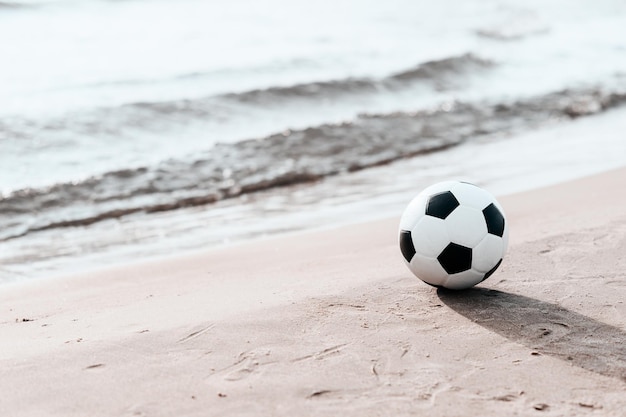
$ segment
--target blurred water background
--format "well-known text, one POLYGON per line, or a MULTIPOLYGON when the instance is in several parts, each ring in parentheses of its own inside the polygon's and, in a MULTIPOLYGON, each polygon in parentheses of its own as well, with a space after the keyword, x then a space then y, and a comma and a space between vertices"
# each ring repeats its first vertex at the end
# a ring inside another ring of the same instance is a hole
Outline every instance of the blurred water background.
POLYGON ((551 0, 389 1, 353 0, 231 0, 227 2, 204 0, 18 0, 0 2, 0 283, 74 272, 116 263, 227 244, 253 238, 397 215, 418 190, 441 179, 457 178, 475 182, 500 195, 626 165, 626 3, 619 0, 551 0))

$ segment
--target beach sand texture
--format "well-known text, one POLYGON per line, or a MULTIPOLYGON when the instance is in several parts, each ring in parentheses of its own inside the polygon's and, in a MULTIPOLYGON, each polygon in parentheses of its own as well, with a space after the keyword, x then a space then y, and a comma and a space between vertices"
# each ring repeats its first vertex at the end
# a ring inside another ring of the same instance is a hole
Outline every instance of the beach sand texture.
POLYGON ((0 288, 0 416, 181 416, 238 415, 341 416, 400 415, 457 416, 513 415, 528 416, 623 416, 626 409, 626 193, 626 168, 587 178, 500 198, 510 222, 511 239, 508 254, 499 271, 478 287, 464 292, 439 291, 416 280, 404 265, 397 244, 397 218, 276 237, 224 248, 44 281, 9 284, 0 288))

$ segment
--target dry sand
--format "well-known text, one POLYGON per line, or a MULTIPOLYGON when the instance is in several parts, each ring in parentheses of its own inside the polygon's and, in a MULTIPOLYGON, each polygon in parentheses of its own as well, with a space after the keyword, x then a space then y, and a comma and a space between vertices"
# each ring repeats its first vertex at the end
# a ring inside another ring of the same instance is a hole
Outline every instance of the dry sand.
POLYGON ((626 410, 626 168, 580 180, 500 198, 510 220, 511 244, 501 270, 474 290, 447 293, 421 283, 404 267, 397 243, 397 218, 279 237, 189 255, 104 270, 77 276, 0 287, 0 416, 196 416, 250 415, 321 416, 419 415, 436 416, 625 416, 626 410))

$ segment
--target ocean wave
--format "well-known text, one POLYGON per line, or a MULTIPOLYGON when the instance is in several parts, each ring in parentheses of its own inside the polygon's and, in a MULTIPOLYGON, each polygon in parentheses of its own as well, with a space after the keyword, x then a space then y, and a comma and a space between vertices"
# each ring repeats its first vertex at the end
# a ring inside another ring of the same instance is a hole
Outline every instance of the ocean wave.
POLYGON ((249 111, 249 107, 286 106, 295 100, 308 100, 314 104, 322 99, 346 97, 383 91, 391 92, 400 91, 416 83, 426 83, 440 89, 453 86, 467 74, 492 67, 494 63, 468 53, 461 55, 425 62, 413 68, 380 79, 364 78, 349 78, 305 83, 288 86, 278 86, 235 93, 228 93, 197 98, 160 101, 133 102, 114 107, 95 108, 70 114, 50 120, 28 120, 18 117, 14 117, 0 124, 0 137, 25 138, 35 138, 43 131, 48 134, 61 132, 88 135, 118 135, 126 129, 159 130, 176 127, 196 121, 227 120, 237 112, 249 111), (248 106, 243 110, 236 106, 248 106))
POLYGON ((427 81, 433 83, 440 83, 454 76, 462 76, 471 72, 492 67, 494 63, 470 53, 451 57, 439 60, 427 61, 415 67, 389 76, 381 79, 361 78, 348 78, 337 80, 310 82, 284 87, 274 87, 249 91, 240 93, 234 93, 223 95, 224 98, 244 103, 254 102, 259 103, 270 103, 283 99, 324 97, 335 96, 342 94, 353 94, 373 92, 381 90, 394 90, 406 87, 408 83, 419 81, 427 81))
POLYGON ((428 79, 433 80, 437 80, 448 77, 452 75, 461 75, 476 71, 487 69, 496 65, 493 61, 485 59, 470 53, 462 55, 450 57, 439 60, 435 60, 426 62, 413 69, 397 73, 392 75, 386 79, 390 81, 411 81, 428 79))
POLYGON ((64 227, 83 226, 136 213, 151 213, 208 204, 224 199, 273 188, 319 180, 327 176, 364 169, 429 152, 440 151, 476 137, 529 129, 546 122, 592 115, 626 103, 626 91, 607 92, 596 88, 561 91, 529 99, 502 103, 480 103, 454 102, 426 111, 379 114, 364 114, 349 122, 321 125, 300 130, 287 131, 262 138, 227 144, 219 144, 209 152, 193 159, 175 159, 164 161, 158 165, 115 171, 77 182, 57 184, 49 187, 19 190, 0 197, 0 240, 12 239, 34 232, 64 227))
POLYGON ((234 93, 228 93, 196 99, 174 100, 170 101, 140 102, 125 105, 125 108, 134 108, 142 110, 149 110, 158 114, 202 116, 210 116, 214 108, 220 103, 227 102, 243 104, 274 105, 280 105, 286 102, 301 99, 316 100, 322 98, 336 98, 342 95, 352 95, 374 93, 383 90, 387 91, 400 90, 415 82, 427 82, 440 86, 445 82, 451 82, 456 77, 461 77, 475 71, 491 68, 495 63, 470 53, 426 62, 415 67, 380 79, 351 77, 343 79, 310 82, 286 86, 277 86, 234 93))

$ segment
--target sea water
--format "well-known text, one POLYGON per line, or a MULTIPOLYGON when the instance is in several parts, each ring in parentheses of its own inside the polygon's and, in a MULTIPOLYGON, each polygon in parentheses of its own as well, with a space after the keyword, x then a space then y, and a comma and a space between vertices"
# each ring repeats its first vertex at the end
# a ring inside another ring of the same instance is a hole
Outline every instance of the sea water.
POLYGON ((233 0, 228 2, 145 0, 33 0, 0 3, 0 281, 22 280, 184 250, 194 250, 260 236, 400 214, 403 204, 428 183, 446 178, 470 179, 499 193, 507 193, 623 165, 626 161, 624 130, 626 94, 626 4, 621 1, 437 1, 325 1, 233 0))

